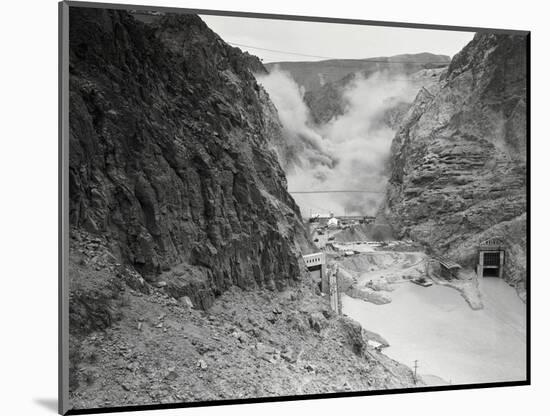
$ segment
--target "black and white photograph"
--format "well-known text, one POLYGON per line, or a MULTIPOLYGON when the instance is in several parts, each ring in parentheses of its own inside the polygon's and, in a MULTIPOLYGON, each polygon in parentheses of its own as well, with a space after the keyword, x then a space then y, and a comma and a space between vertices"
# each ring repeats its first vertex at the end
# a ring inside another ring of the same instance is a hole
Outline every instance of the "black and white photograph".
POLYGON ((190 405, 383 393, 529 384, 529 74, 530 34, 524 31, 437 27, 226 14, 134 6, 122 7, 61 3, 65 46, 61 69, 65 76, 63 155, 64 170, 63 295, 65 306, 65 410, 80 411, 160 405, 190 405))

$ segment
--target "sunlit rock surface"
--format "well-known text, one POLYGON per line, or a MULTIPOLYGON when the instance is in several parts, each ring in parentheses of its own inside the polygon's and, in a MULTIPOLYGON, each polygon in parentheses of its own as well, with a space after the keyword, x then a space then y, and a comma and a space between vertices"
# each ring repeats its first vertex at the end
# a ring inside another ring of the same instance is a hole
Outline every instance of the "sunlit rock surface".
POLYGON ((385 204, 382 210, 400 236, 409 236, 425 243, 436 252, 445 254, 470 267, 475 266, 477 244, 488 237, 501 237, 506 245, 505 279, 517 286, 520 296, 524 291, 525 275, 526 225, 526 39, 521 36, 478 34, 453 60, 437 89, 421 91, 393 141, 390 160, 391 176, 385 204))

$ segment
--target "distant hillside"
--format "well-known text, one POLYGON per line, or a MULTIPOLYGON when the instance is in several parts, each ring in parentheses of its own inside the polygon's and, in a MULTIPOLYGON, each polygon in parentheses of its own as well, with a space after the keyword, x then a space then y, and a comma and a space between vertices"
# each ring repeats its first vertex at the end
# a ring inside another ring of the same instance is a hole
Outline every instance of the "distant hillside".
MULTIPOLYGON (((334 82, 328 82, 320 88, 314 91, 307 91, 304 95, 304 99, 310 111, 313 122, 319 125, 326 123, 335 117, 343 115, 349 105, 346 93, 361 79, 369 77, 368 70, 351 73, 339 80, 334 82)), ((417 72, 399 75, 397 80, 405 80, 409 86, 419 92, 422 88, 431 89, 437 85, 442 74, 444 74, 446 67, 429 69, 422 69, 417 72)), ((390 128, 397 129, 412 103, 403 97, 396 99, 394 105, 386 111, 381 121, 390 128)))
POLYGON ((307 91, 313 91, 318 89, 328 82, 334 82, 339 80, 349 74, 361 71, 367 76, 381 70, 386 70, 391 72, 408 74, 416 72, 422 69, 426 69, 444 67, 448 65, 450 61, 450 57, 445 55, 439 55, 428 53, 422 53, 418 54, 406 54, 389 57, 379 57, 363 59, 338 59, 310 62, 285 62, 269 63, 264 65, 269 72, 277 66, 281 69, 290 73, 297 83, 307 91))

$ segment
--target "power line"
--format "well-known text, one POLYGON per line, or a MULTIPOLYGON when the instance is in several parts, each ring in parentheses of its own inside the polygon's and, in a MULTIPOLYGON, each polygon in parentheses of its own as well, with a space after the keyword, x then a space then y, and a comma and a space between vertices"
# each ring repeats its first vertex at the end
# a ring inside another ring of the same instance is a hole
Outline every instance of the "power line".
POLYGON ((322 190, 320 191, 287 191, 291 194, 313 194, 334 193, 366 193, 379 194, 383 194, 386 192, 382 191, 358 190, 322 190))
POLYGON ((307 208, 311 211, 316 210, 314 211, 321 212, 326 212, 331 210, 326 207, 320 207, 315 204, 310 203, 308 200, 308 202, 300 201, 303 202, 298 204, 302 210, 306 209, 307 208))
POLYGON ((247 45, 231 42, 226 41, 228 44, 236 46, 244 47, 252 49, 267 51, 272 52, 285 54, 292 55, 308 57, 326 59, 339 59, 341 58, 337 58, 322 56, 305 54, 293 52, 277 50, 265 48, 258 47, 247 45))
POLYGON ((407 60, 399 61, 393 60, 389 61, 390 58, 383 59, 365 58, 343 58, 314 55, 306 54, 295 52, 278 50, 274 49, 265 48, 226 41, 230 45, 248 48, 253 49, 266 51, 291 55, 302 56, 306 57, 326 59, 333 60, 354 60, 377 63, 392 64, 448 64, 448 62, 436 61, 431 62, 429 61, 405 61, 407 60))

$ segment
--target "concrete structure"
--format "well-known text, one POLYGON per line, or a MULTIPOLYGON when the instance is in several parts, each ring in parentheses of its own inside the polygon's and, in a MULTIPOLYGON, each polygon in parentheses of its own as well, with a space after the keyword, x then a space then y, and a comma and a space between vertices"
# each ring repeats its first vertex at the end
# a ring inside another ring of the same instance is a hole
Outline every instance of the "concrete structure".
POLYGON ((329 273, 328 279, 328 285, 330 306, 333 311, 340 315, 342 314, 342 304, 341 299, 340 288, 338 283, 338 279, 337 268, 329 273))
POLYGON ((440 276, 448 280, 453 279, 458 277, 458 274, 461 268, 461 266, 451 260, 447 258, 441 257, 435 258, 439 262, 440 268, 440 276))
POLYGON ((497 238, 491 238, 480 243, 478 249, 478 255, 477 274, 479 278, 484 277, 496 277, 503 278, 503 273, 505 258, 505 252, 503 244, 501 240, 497 238))
POLYGON ((331 212, 330 217, 329 221, 328 219, 327 226, 330 228, 337 228, 339 224, 339 220, 331 212))
POLYGON ((321 284, 321 292, 329 296, 330 305, 332 310, 341 315, 341 299, 338 286, 337 268, 334 268, 327 274, 326 257, 324 252, 315 253, 303 256, 306 266, 315 279, 316 278, 320 280, 321 284))
POLYGON ((310 272, 318 272, 317 275, 320 281, 323 282, 326 274, 326 258, 325 253, 321 252, 317 252, 319 253, 315 253, 303 256, 306 266, 310 272))

